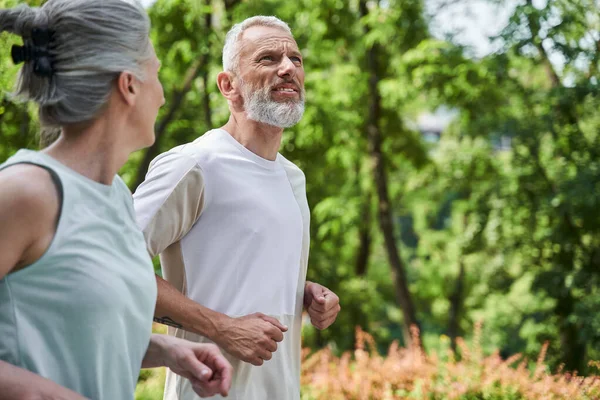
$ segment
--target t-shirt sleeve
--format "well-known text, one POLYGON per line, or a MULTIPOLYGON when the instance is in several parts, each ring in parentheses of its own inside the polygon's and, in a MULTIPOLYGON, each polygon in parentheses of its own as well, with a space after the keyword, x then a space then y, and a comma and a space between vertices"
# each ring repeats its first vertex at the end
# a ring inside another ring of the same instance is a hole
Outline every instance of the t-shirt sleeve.
POLYGON ((147 248, 152 257, 160 253, 172 244, 179 241, 191 228, 201 215, 204 206, 205 192, 205 187, 202 169, 193 158, 185 154, 173 152, 167 152, 156 158, 151 165, 144 181, 137 189, 133 196, 137 224, 144 234, 147 248))

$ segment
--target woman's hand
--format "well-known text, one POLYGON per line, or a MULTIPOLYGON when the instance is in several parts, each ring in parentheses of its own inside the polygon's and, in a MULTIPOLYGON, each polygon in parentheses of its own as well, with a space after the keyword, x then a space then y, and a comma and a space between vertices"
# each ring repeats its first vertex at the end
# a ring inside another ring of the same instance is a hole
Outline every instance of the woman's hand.
POLYGON ((151 343, 142 367, 152 367, 162 365, 167 367, 177 374, 191 381, 194 391, 201 397, 207 397, 217 395, 227 396, 231 386, 233 369, 229 362, 224 357, 217 346, 213 344, 202 344, 164 335, 152 335, 151 343))

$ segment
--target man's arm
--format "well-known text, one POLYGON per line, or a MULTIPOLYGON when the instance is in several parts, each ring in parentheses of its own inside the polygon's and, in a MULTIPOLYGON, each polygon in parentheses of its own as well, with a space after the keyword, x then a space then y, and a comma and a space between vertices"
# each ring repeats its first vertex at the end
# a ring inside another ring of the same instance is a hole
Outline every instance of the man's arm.
POLYGON ((156 279, 158 288, 158 294, 154 320, 159 323, 199 334, 212 340, 218 337, 221 330, 233 319, 226 315, 212 310, 188 298, 160 276, 156 275, 156 279))
POLYGON ((334 323, 341 308, 339 301, 339 297, 333 292, 327 288, 319 284, 313 282, 307 281, 305 286, 304 297, 304 307, 307 311, 311 319, 311 323, 319 330, 325 329, 334 323))
MULTIPOLYGON (((169 152, 161 155, 151 163, 146 179, 137 189, 133 196, 137 222, 144 235, 151 258, 161 253, 174 243, 180 241, 189 231, 199 218, 204 207, 205 183, 203 172, 194 159, 188 155, 175 152, 169 152)), ((229 319, 225 315, 211 310, 189 299, 182 294, 184 282, 183 277, 183 265, 179 265, 176 273, 177 279, 171 277, 169 282, 157 275, 158 294, 154 320, 159 323, 193 332, 209 338, 217 337, 217 326, 229 319)))
POLYGON ((158 295, 155 313, 155 320, 162 323, 196 333, 208 338, 235 357, 241 360, 258 366, 271 359, 273 354, 277 349, 277 342, 283 341, 283 334, 288 328, 280 323, 277 319, 258 313, 237 318, 233 318, 205 307, 185 296, 169 283, 157 275, 158 295))
POLYGON ((84 397, 51 381, 31 372, 0 360, 0 393, 2 393, 2 399, 7 400, 86 400, 84 397))

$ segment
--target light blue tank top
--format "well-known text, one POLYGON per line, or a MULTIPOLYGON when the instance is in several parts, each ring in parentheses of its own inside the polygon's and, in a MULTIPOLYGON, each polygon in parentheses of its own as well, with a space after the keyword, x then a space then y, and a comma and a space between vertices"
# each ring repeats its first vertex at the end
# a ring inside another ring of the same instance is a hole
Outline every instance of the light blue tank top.
POLYGON ((18 163, 36 164, 54 173, 62 188, 62 206, 55 236, 47 251, 37 262, 4 277, 0 282, 0 359, 38 374, 94 400, 128 400, 133 398, 141 363, 149 343, 157 290, 152 264, 146 248, 144 239, 136 224, 130 191, 118 175, 110 186, 93 181, 77 173, 45 154, 27 150, 21 150, 0 167, 18 163))

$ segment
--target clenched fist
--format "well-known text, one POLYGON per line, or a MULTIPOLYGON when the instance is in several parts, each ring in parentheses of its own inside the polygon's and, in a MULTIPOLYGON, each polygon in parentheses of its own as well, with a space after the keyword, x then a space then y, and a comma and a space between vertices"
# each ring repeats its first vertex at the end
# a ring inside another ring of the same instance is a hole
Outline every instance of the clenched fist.
POLYGON ((219 329, 219 337, 215 338, 215 342, 226 351, 235 357, 243 361, 259 366, 272 358, 272 354, 277 350, 277 343, 283 341, 283 333, 287 331, 287 327, 283 325, 276 319, 260 313, 253 314, 236 318, 230 318, 221 323, 219 329))
POLYGON ((311 319, 311 323, 318 329, 322 330, 328 328, 336 320, 337 316, 341 309, 339 302, 339 298, 335 293, 323 286, 312 282, 307 282, 305 287, 304 296, 304 306, 308 313, 311 319))

